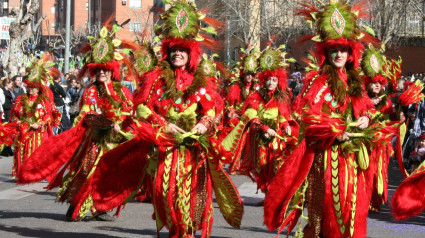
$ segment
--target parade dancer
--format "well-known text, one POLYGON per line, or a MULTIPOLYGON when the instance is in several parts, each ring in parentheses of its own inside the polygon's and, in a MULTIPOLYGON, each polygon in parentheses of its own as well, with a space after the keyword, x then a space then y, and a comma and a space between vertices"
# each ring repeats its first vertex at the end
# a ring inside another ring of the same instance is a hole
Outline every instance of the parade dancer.
POLYGON ((112 38, 118 27, 113 27, 114 32, 109 31, 111 26, 101 28, 99 38, 90 37, 90 41, 83 49, 86 63, 80 72, 80 78, 87 72, 97 80, 88 86, 82 97, 80 105, 80 114, 75 119, 73 128, 52 138, 36 151, 21 168, 17 183, 25 184, 45 179, 49 181, 48 190, 59 186, 58 200, 62 202, 67 201, 70 205, 65 218, 70 221, 76 221, 84 218, 87 213, 91 211, 97 220, 114 220, 105 212, 97 212, 92 200, 90 178, 97 166, 103 154, 126 140, 131 133, 129 132, 132 121, 130 114, 133 105, 131 92, 121 84, 121 65, 118 61, 123 59, 123 51, 117 48, 122 41, 112 38))
POLYGON ((368 157, 371 144, 368 128, 371 119, 368 110, 374 108, 363 88, 359 70, 359 62, 364 45, 358 40, 374 39, 357 25, 357 16, 365 16, 359 4, 352 8, 344 2, 330 1, 329 5, 322 6, 319 11, 313 4, 303 4, 304 9, 299 11, 306 19, 317 24, 318 34, 312 38, 316 42, 316 53, 320 67, 319 72, 313 72, 307 76, 306 83, 299 97, 295 101, 294 107, 301 119, 300 136, 303 140, 300 145, 285 162, 272 182, 265 199, 265 223, 270 230, 280 228, 279 232, 289 224, 288 234, 295 226, 306 205, 308 212, 308 222, 304 229, 300 226, 298 232, 306 237, 366 237, 367 218, 371 194, 370 185, 373 181, 373 171, 368 167, 371 162, 368 157))
POLYGON ((38 60, 34 60, 29 68, 28 79, 24 81, 27 86, 27 92, 17 98, 15 103, 11 111, 11 121, 17 123, 17 137, 14 144, 14 163, 12 173, 13 177, 18 177, 19 170, 21 166, 31 155, 42 144, 50 137, 53 136, 52 127, 59 126, 61 119, 61 113, 56 109, 51 96, 51 91, 45 84, 54 78, 59 76, 59 71, 55 68, 51 67, 53 63, 50 59, 50 54, 44 54, 42 58, 38 60))
POLYGON ((371 124, 379 124, 383 129, 374 140, 374 145, 371 154, 371 160, 376 161, 371 165, 376 165, 376 172, 374 176, 372 191, 371 205, 370 209, 378 211, 381 205, 387 202, 388 192, 388 168, 390 157, 395 155, 392 145, 393 136, 397 136, 399 149, 395 151, 401 151, 400 136, 400 125, 405 125, 399 122, 400 118, 396 116, 396 110, 393 106, 389 95, 398 88, 392 88, 393 84, 389 85, 386 77, 389 77, 389 74, 385 74, 386 68, 385 59, 382 52, 370 45, 364 52, 362 57, 361 66, 364 76, 364 84, 368 95, 375 107, 375 111, 372 116, 371 124))
MULTIPOLYGON (((255 93, 258 89, 258 81, 257 76, 259 51, 256 47, 252 49, 242 50, 241 51, 246 54, 241 58, 240 65, 235 69, 233 74, 230 79, 232 80, 231 84, 225 99, 226 109, 223 123, 225 131, 221 132, 223 138, 234 129, 239 122, 243 112, 241 110, 248 97, 255 93)), ((229 171, 232 175, 240 170, 240 159, 227 160, 226 163, 230 163, 229 171)), ((230 147, 225 149, 231 150, 230 147)))
POLYGON ((245 104, 241 109, 241 121, 229 135, 223 140, 224 144, 238 145, 230 150, 234 151, 233 161, 240 161, 240 173, 252 178, 257 184, 257 188, 267 194, 268 187, 278 170, 284 162, 286 156, 288 156, 296 146, 299 126, 291 116, 290 102, 291 94, 287 82, 287 78, 284 66, 288 66, 284 62, 284 57, 286 53, 282 53, 279 49, 275 49, 268 46, 263 52, 259 58, 259 69, 260 89, 245 100, 245 104))
POLYGON ((199 64, 201 53, 200 43, 208 43, 208 36, 200 35, 201 19, 209 23, 214 21, 195 9, 195 5, 184 0, 170 1, 171 7, 160 15, 164 25, 157 27, 161 42, 162 59, 154 70, 144 75, 139 89, 135 94, 135 107, 139 125, 135 138, 108 152, 99 163, 99 168, 94 174, 94 186, 93 201, 98 209, 107 210, 129 201, 139 190, 147 175, 153 177, 153 196, 154 216, 158 232, 165 227, 169 230, 169 237, 195 237, 196 230, 202 230, 201 237, 209 237, 213 220, 213 201, 212 194, 214 190, 221 211, 228 223, 239 228, 243 211, 242 203, 235 188, 227 174, 220 166, 219 144, 215 138, 216 129, 213 122, 220 110, 217 106, 222 104, 219 94, 207 86, 211 85, 199 64))

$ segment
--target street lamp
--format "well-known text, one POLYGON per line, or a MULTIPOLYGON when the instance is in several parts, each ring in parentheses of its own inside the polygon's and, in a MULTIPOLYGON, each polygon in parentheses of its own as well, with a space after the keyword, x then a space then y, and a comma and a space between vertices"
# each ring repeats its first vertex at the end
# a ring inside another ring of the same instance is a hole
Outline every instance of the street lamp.
POLYGON ((71 5, 71 0, 67 0, 66 19, 66 29, 65 46, 65 50, 64 73, 68 73, 69 71, 69 66, 70 48, 70 31, 71 5))

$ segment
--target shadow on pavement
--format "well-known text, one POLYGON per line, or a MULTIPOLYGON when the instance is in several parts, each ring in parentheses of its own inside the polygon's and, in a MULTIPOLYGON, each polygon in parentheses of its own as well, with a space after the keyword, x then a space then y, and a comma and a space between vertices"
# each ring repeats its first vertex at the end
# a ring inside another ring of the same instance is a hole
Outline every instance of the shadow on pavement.
MULTIPOLYGON (((154 229, 132 229, 117 227, 103 226, 97 227, 97 228, 104 231, 109 231, 123 233, 138 235, 147 235, 156 236, 157 234, 156 230, 154 229)), ((127 236, 130 237, 132 236, 127 236)))
POLYGON ((0 231, 8 232, 10 233, 14 233, 17 235, 24 237, 30 237, 55 238, 59 237, 64 238, 73 238, 77 237, 82 238, 113 238, 118 236, 112 236, 104 234, 88 233, 63 232, 60 232, 48 229, 37 229, 15 226, 9 226, 1 225, 0 223, 0 231))
POLYGON ((65 221, 65 214, 48 213, 36 212, 21 212, 9 211, 5 210, 7 211, 0 211, 0 219, 22 218, 32 218, 45 219, 49 219, 59 221, 65 221))

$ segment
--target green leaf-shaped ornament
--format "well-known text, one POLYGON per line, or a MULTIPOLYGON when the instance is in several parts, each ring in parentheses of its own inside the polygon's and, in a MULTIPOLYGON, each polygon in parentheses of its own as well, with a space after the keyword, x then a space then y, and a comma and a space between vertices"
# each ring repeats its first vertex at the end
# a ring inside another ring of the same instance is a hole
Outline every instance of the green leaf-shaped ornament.
POLYGON ((103 39, 104 38, 107 36, 108 32, 107 28, 105 26, 101 29, 100 34, 100 35, 103 39))

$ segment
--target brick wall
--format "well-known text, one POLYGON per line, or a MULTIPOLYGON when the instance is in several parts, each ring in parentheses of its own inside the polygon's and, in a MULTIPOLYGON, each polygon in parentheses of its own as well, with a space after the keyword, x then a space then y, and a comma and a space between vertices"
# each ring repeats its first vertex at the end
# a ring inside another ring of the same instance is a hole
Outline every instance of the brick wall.
POLYGON ((55 5, 55 1, 47 0, 41 0, 40 3, 40 7, 39 12, 42 14, 39 16, 43 15, 47 15, 45 19, 43 20, 41 30, 42 28, 42 35, 46 36, 49 35, 54 35, 55 33, 55 27, 56 23, 55 16, 56 10, 55 5))
POLYGON ((86 5, 88 2, 88 0, 73 0, 74 5, 73 6, 72 16, 74 29, 82 28, 86 28, 86 23, 88 20, 88 10, 86 6, 86 5))
POLYGON ((138 31, 142 31, 148 26, 150 30, 153 29, 153 14, 149 12, 152 6, 153 6, 154 0, 141 0, 141 8, 130 8, 130 0, 127 0, 126 6, 122 4, 123 0, 116 0, 116 10, 115 17, 118 23, 121 23, 125 21, 130 18, 131 19, 129 24, 125 25, 123 29, 118 33, 117 38, 124 40, 135 40, 136 38, 135 34, 138 34, 134 30, 138 31))

